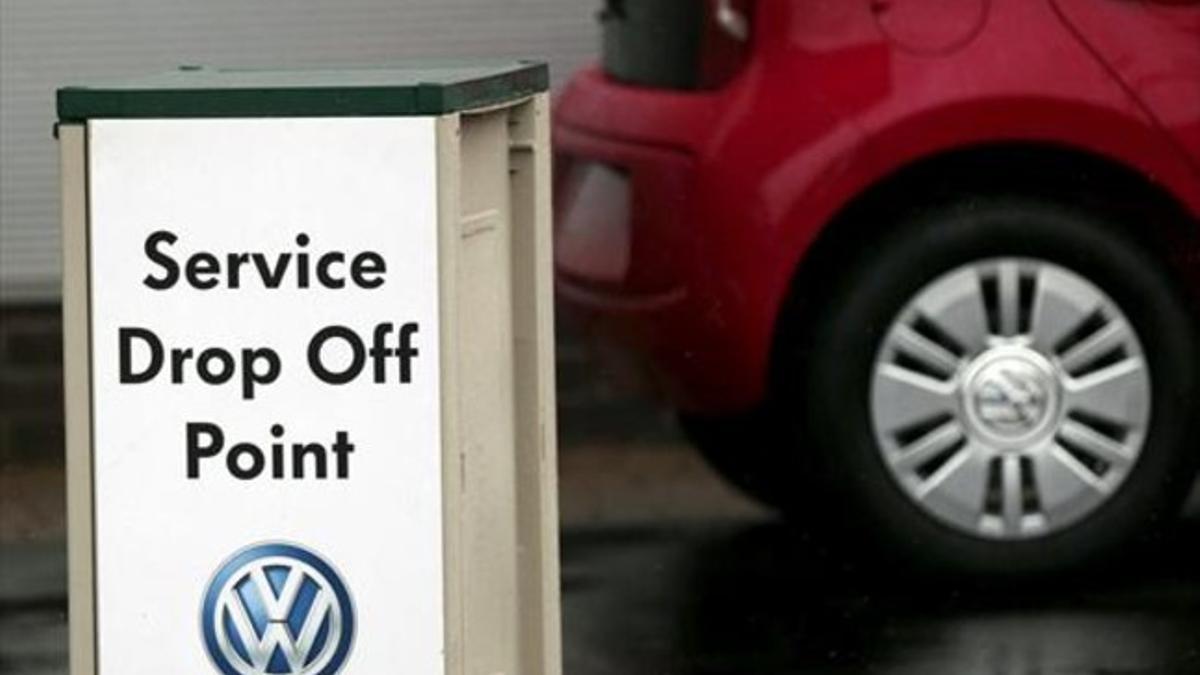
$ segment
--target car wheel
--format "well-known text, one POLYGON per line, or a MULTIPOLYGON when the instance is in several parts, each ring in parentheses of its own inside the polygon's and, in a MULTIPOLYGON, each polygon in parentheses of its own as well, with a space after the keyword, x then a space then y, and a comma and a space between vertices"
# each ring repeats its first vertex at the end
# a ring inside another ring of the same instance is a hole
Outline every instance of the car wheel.
POLYGON ((921 209, 887 227, 879 241, 849 257, 816 310, 789 317, 804 322, 787 333, 801 337, 785 359, 779 390, 805 415, 792 444, 817 449, 823 498, 847 506, 835 527, 859 541, 871 540, 916 561, 972 573, 1039 573, 1102 560, 1132 540, 1149 541, 1176 513, 1194 476, 1199 447, 1195 441, 1198 339, 1195 321, 1166 264, 1105 214, 1029 197, 982 198, 921 209))

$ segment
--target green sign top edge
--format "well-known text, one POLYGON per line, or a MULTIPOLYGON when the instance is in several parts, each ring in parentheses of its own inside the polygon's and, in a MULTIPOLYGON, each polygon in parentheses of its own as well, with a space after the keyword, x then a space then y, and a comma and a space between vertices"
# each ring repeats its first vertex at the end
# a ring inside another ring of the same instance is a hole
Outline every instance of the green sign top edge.
POLYGON ((318 69, 277 70, 210 68, 185 66, 169 72, 143 78, 60 88, 57 92, 58 121, 68 123, 97 119, 143 119, 249 117, 411 116, 434 116, 500 104, 548 90, 549 68, 542 62, 519 61, 498 63, 470 63, 318 69))

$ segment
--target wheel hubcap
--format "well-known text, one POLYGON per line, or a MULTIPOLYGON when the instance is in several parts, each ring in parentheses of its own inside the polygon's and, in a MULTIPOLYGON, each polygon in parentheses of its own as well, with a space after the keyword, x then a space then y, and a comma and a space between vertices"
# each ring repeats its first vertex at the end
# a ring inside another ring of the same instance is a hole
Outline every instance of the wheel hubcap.
POLYGON ((1031 538, 1059 531, 1095 511, 1119 490, 1142 450, 1150 409, 1150 379, 1137 336, 1120 308, 1090 281, 1060 266, 1038 260, 1007 258, 982 261, 953 270, 923 287, 889 327, 875 362, 870 405, 875 437, 884 462, 906 495, 938 520, 962 532, 993 539, 1031 538))
POLYGON ((962 390, 966 424, 975 435, 987 439, 998 447, 1021 447, 1052 429, 1057 405, 1061 395, 1058 380, 1052 365, 1035 351, 1025 347, 1011 346, 989 349, 967 366, 962 390))

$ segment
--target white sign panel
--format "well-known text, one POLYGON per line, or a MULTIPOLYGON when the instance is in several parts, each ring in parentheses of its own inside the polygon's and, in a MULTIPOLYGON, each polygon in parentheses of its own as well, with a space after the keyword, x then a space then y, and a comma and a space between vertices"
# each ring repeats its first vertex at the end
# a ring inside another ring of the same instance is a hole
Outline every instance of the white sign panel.
POLYGON ((431 118, 94 121, 89 126, 91 304, 98 656, 101 675, 182 673, 431 674, 444 672, 435 129, 431 118))

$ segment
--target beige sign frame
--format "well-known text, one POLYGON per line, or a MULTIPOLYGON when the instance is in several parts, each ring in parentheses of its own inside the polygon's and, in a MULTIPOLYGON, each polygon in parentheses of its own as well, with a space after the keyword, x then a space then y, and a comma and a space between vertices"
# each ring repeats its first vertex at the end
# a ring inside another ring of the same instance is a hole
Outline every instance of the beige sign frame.
MULTIPOLYGON (((503 104, 437 116, 442 449, 446 674, 451 675, 560 675, 561 659, 550 201, 549 95, 542 93, 503 104)), ((63 289, 70 637, 70 675, 96 675, 96 621, 90 308, 88 134, 85 122, 59 125, 63 238, 63 289)))

